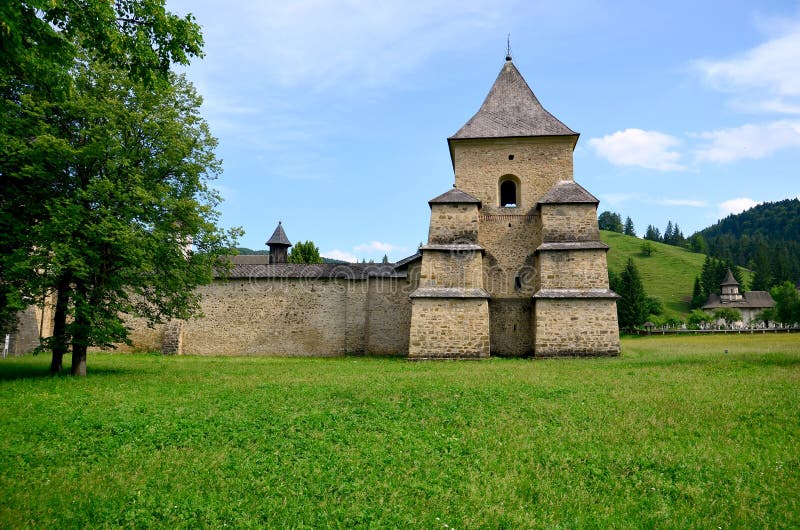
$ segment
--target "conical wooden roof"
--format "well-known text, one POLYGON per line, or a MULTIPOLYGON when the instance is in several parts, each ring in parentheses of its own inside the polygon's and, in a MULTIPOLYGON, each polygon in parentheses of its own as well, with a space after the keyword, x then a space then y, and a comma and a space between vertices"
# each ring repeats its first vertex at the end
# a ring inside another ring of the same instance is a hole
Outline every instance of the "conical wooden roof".
POLYGON ((268 245, 275 246, 279 245, 283 245, 288 247, 293 246, 288 239, 280 221, 279 221, 278 225, 272 235, 266 243, 268 245))
POLYGON ((557 136, 578 136, 578 134, 570 129, 546 110, 542 106, 512 61, 508 57, 495 82, 477 113, 448 140, 512 137, 557 136))

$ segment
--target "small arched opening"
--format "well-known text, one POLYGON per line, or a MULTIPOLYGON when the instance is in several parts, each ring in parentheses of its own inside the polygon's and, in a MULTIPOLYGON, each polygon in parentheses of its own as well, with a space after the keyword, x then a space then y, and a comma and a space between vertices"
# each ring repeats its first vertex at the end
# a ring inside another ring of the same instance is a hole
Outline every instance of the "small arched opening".
POLYGON ((519 183, 517 179, 511 175, 507 175, 502 177, 499 183, 499 189, 500 207, 515 207, 519 206, 519 183))

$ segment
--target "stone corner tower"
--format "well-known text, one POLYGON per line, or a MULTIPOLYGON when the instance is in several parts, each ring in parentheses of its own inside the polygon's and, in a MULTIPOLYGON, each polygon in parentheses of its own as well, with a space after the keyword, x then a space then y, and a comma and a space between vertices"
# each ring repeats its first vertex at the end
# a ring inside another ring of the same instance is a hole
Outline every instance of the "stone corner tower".
POLYGON ((452 352, 451 356, 482 357, 491 354, 514 356, 612 355, 620 352, 615 294, 608 289, 606 246, 600 242, 596 213, 598 201, 573 180, 573 154, 579 135, 543 108, 509 56, 478 112, 447 141, 455 174, 454 189, 431 201, 431 220, 428 245, 421 247, 423 261, 419 287, 412 295, 412 315, 409 357, 423 358, 436 357, 435 352, 452 352), (468 330, 488 330, 488 351, 466 345, 472 338, 460 339, 445 329, 444 322, 463 322, 468 330), (432 343, 443 336, 449 342, 447 346, 432 343), (488 309, 488 323, 482 323, 488 309))

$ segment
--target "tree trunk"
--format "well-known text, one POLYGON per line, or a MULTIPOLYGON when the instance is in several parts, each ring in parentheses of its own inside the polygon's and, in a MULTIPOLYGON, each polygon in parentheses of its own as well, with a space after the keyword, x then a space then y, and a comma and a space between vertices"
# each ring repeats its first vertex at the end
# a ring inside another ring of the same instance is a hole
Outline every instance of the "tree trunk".
POLYGON ((86 376, 86 368, 87 348, 85 344, 81 345, 77 345, 73 343, 72 354, 72 359, 71 374, 74 376, 86 376))
POLYGON ((75 288, 75 316, 72 337, 72 359, 71 374, 74 376, 86 376, 86 360, 89 336, 90 322, 86 298, 86 289, 79 281, 75 288))
POLYGON ((50 370, 51 374, 57 374, 61 372, 63 368, 63 357, 68 348, 68 339, 66 335, 66 324, 67 312, 70 294, 70 283, 69 276, 66 274, 59 279, 57 291, 57 298, 54 315, 54 323, 52 345, 52 354, 50 370))

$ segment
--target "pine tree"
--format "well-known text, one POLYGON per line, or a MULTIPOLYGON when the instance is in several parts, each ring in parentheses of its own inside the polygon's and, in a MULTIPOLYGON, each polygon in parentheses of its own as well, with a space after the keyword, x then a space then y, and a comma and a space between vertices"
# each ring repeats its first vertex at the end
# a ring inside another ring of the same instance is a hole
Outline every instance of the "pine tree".
POLYGON ((664 243, 672 245, 673 243, 673 225, 671 221, 672 220, 669 220, 663 236, 663 241, 664 243))
POLYGON ((624 233, 625 235, 634 236, 635 238, 636 234, 634 224, 631 218, 628 216, 626 219, 624 227, 624 233))
POLYGON ((699 276, 696 276, 695 278, 691 302, 691 309, 697 309, 703 306, 706 300, 707 300, 707 296, 704 296, 703 289, 702 289, 699 276))
POLYGON ((632 328, 639 326, 645 322, 647 315, 647 305, 646 301, 647 297, 638 271, 633 260, 629 258, 620 276, 617 294, 621 296, 617 306, 619 323, 620 327, 627 328, 632 328))

